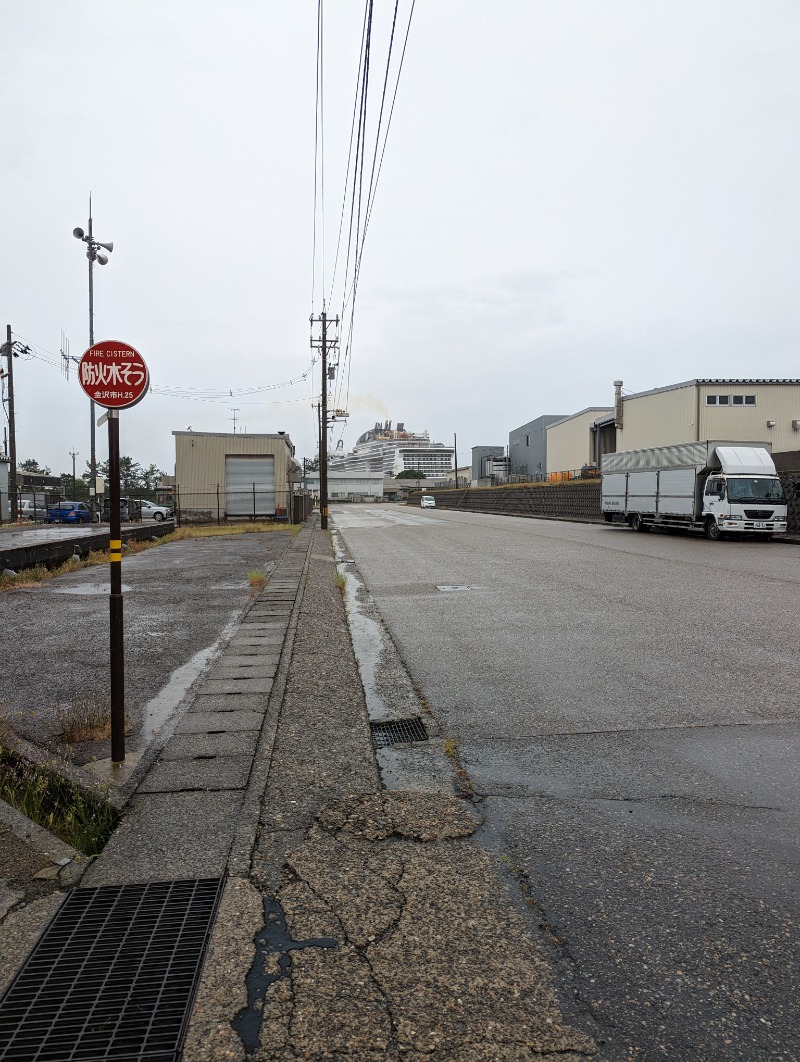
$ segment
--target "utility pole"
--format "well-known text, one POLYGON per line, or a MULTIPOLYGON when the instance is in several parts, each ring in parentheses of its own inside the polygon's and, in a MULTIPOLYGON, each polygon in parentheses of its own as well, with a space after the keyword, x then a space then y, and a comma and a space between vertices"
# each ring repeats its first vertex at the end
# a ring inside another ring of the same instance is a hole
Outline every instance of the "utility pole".
POLYGON ((319 525, 323 531, 328 529, 328 464, 327 441, 328 419, 327 395, 328 373, 328 351, 336 349, 339 337, 329 340, 327 334, 327 328, 329 323, 334 323, 338 329, 339 320, 338 316, 330 322, 324 310, 318 318, 311 317, 311 324, 319 323, 321 327, 321 339, 315 340, 312 335, 311 344, 312 348, 321 350, 321 371, 322 383, 319 440, 320 509, 321 520, 319 525))
POLYGON ((79 452, 75 451, 73 446, 73 450, 69 452, 72 459, 72 488, 73 486, 72 494, 74 500, 76 496, 76 457, 79 452))
POLYGON ((8 324, 5 350, 7 359, 8 397, 9 443, 9 502, 10 506, 9 519, 14 523, 17 518, 18 499, 17 484, 17 466, 14 399, 13 376, 13 360, 14 356, 11 325, 8 324))
POLYGON ((231 410, 232 414, 233 426, 233 433, 236 434, 236 427, 237 417, 236 415, 239 411, 239 406, 231 410))
POLYGON ((454 435, 454 473, 455 483, 456 489, 458 486, 458 472, 457 449, 457 437, 455 432, 454 435))

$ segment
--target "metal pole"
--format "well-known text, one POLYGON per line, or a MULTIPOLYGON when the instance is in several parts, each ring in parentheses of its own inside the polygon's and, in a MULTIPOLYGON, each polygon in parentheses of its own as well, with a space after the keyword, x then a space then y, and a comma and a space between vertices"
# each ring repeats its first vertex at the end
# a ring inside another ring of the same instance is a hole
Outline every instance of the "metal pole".
POLYGON ((9 518, 12 523, 17 520, 18 497, 17 484, 17 466, 13 377, 13 349, 11 325, 8 323, 6 346, 8 385, 9 452, 9 518))
MULTIPOLYGON (((92 232, 91 199, 90 195, 89 208, 87 253, 89 265, 89 347, 94 346, 93 307, 93 270, 94 252, 92 232)), ((96 464, 95 405, 94 400, 90 398, 90 505, 94 514, 96 506, 96 464)))
POLYGON ((217 484, 216 489, 217 511, 217 522, 219 526, 221 522, 220 515, 220 493, 219 484, 217 484))
POLYGON ((327 431, 327 354, 326 315, 324 310, 321 315, 321 365, 322 387, 322 403, 320 423, 319 467, 320 475, 320 508, 321 520, 320 525, 322 530, 327 530, 328 524, 327 431))
POLYGON ((72 485, 73 489, 72 493, 74 499, 76 496, 76 457, 78 452, 72 450, 70 454, 72 458, 72 485))
POLYGON ((109 549, 110 571, 110 673, 111 757, 113 765, 121 765, 125 759, 125 746, 124 647, 123 605, 121 567, 122 555, 120 499, 120 480, 119 415, 117 410, 108 410, 110 536, 109 549))
POLYGON ((456 489, 458 486, 458 473, 457 450, 457 437, 455 432, 454 435, 454 476, 456 489))

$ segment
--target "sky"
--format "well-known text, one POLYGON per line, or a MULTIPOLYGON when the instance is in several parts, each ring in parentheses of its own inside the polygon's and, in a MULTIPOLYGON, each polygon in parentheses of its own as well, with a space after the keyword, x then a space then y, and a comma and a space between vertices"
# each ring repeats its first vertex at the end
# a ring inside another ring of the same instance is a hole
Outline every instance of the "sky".
MULTIPOLYGON (((95 238, 115 244, 107 266, 94 268, 95 340, 118 339, 139 349, 149 367, 153 389, 138 406, 120 414, 121 452, 171 473, 176 429, 239 432, 289 432, 299 457, 315 455, 319 365, 312 365, 309 316, 344 314, 334 403, 350 414, 330 435, 347 450, 377 420, 399 421, 457 449, 461 465, 474 445, 507 444, 510 430, 543 414, 565 415, 612 401, 615 378, 631 393, 697 377, 800 378, 800 6, 793 0, 504 0, 417 0, 362 254, 354 312, 344 267, 349 204, 336 274, 334 264, 345 186, 365 6, 362 0, 327 0, 322 11, 322 120, 316 124, 317 4, 314 0, 3 0, 0 16, 0 178, 3 238, 0 259, 0 323, 32 350, 13 362, 18 455, 63 472, 89 458, 89 402, 72 373, 60 372, 62 332, 74 358, 88 347, 88 262, 71 230, 86 226, 91 191, 95 238)), ((372 27, 364 170, 371 169, 394 4, 377 0, 372 27)), ((389 82, 390 99, 412 0, 400 0, 389 82)), ((97 430, 98 462, 107 456, 106 428, 97 430)))

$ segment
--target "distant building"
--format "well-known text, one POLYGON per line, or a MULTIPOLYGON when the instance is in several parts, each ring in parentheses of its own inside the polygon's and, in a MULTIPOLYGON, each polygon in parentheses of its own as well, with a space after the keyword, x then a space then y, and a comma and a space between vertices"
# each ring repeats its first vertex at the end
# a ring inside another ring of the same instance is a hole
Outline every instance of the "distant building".
POLYGON ((427 431, 416 433, 405 430, 405 425, 401 421, 394 430, 391 421, 386 421, 383 425, 376 423, 374 427, 360 436, 351 452, 347 454, 332 453, 329 457, 328 468, 331 473, 335 471, 362 472, 381 472, 386 476, 393 477, 406 470, 420 470, 428 479, 446 479, 454 465, 454 449, 439 443, 432 443, 427 431))
MULTIPOLYGON (((329 502, 346 501, 384 501, 384 475, 380 472, 349 472, 329 469, 327 485, 329 502)), ((303 479, 304 487, 318 499, 320 490, 320 476, 318 471, 304 473, 303 479)))
POLYGON ((499 445, 472 446, 471 484, 475 486, 480 485, 490 485, 498 478, 505 477, 507 470, 506 452, 504 446, 499 445))
POLYGON ((565 419, 565 415, 543 415, 509 432, 508 454, 509 460, 509 472, 511 476, 527 476, 533 481, 546 479, 547 470, 547 427, 551 424, 565 419))

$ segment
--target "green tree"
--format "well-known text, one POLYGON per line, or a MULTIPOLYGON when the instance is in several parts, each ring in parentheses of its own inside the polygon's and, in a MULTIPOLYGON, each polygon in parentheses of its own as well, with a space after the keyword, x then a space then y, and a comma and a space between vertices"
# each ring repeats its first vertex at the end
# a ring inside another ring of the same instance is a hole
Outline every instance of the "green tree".
MULTIPOLYGON (((123 496, 154 495, 156 486, 165 473, 152 463, 145 469, 129 455, 120 455, 120 488, 123 496)), ((97 463, 97 475, 108 482, 109 478, 109 460, 97 463)), ((87 462, 87 468, 81 478, 88 484, 91 477, 89 466, 87 462)))
POLYGON ((28 458, 23 461, 18 463, 18 469, 22 471, 41 474, 48 475, 52 472, 49 467, 44 467, 40 466, 37 460, 33 458, 28 458))
POLYGON ((425 473, 420 470, 409 469, 405 469, 394 478, 399 479, 426 479, 425 473))

